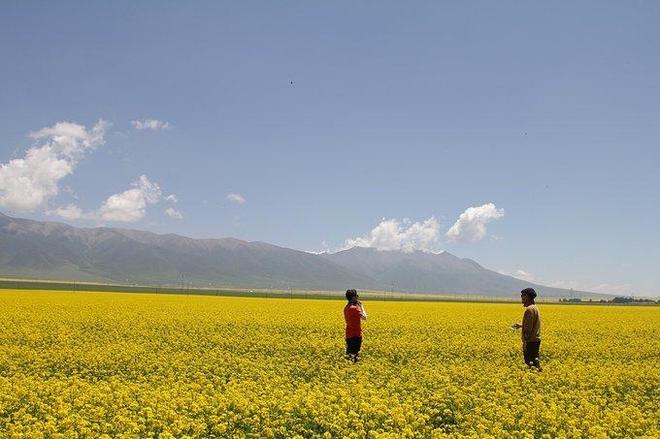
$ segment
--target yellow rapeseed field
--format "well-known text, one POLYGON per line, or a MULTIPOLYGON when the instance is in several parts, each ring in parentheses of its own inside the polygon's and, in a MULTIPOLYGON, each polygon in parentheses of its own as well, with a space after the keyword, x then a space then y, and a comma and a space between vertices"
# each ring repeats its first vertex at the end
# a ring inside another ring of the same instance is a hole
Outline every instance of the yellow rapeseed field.
POLYGON ((338 437, 369 438, 432 437, 660 437, 660 310, 656 307, 618 307, 539 305, 543 317, 542 372, 529 371, 521 361, 520 334, 509 329, 510 324, 521 319, 523 308, 516 304, 418 303, 370 301, 366 304, 370 317, 365 326, 362 362, 354 366, 343 359, 343 302, 327 300, 266 299, 109 293, 74 293, 0 290, 0 437, 338 437))

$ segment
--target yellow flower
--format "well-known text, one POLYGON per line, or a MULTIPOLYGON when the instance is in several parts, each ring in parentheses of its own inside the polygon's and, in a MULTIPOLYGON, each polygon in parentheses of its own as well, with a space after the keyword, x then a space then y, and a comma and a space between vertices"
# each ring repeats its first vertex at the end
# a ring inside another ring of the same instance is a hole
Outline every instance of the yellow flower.
POLYGON ((106 437, 327 438, 564 437, 659 437, 660 413, 658 409, 660 372, 655 365, 660 341, 649 335, 660 333, 660 308, 651 307, 598 307, 543 304, 542 373, 530 372, 523 362, 517 337, 506 329, 521 313, 519 304, 391 302, 371 301, 360 363, 344 362, 342 303, 337 301, 3 290, 0 297, 0 437, 106 437))

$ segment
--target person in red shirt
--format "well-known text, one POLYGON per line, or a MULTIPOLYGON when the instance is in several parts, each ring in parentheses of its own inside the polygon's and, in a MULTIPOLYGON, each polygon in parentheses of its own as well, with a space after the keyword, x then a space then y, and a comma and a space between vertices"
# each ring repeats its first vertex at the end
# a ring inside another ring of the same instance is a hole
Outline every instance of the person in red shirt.
POLYGON ((348 289, 346 293, 347 304, 344 308, 344 316, 346 324, 345 339, 346 337, 346 357, 354 362, 359 361, 359 357, 362 341, 362 334, 361 321, 367 319, 367 313, 363 306, 355 289, 348 289))

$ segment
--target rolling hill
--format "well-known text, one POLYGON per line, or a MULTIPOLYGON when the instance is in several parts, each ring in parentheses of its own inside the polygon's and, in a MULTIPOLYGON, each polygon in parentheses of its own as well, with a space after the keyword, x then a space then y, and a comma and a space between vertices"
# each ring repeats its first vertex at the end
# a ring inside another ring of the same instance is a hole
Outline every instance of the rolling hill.
POLYGON ((0 276, 26 277, 43 279, 93 281, 175 286, 185 282, 189 285, 200 287, 282 288, 309 289, 344 289, 349 288, 459 294, 476 294, 485 296, 510 297, 522 288, 532 285, 548 296, 568 296, 570 291, 533 285, 521 280, 492 271, 469 259, 463 259, 446 252, 441 253, 386 251, 358 247, 335 253, 318 255, 261 242, 249 242, 231 238, 215 239, 195 239, 173 234, 161 235, 144 231, 102 227, 96 228, 79 228, 55 222, 46 222, 10 217, 0 213, 0 276))

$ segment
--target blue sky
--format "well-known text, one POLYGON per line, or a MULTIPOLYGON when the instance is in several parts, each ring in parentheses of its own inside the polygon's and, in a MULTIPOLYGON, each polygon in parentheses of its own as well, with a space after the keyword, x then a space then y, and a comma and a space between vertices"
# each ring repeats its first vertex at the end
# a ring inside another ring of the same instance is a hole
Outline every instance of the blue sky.
POLYGON ((660 205, 660 144, 660 5, 654 2, 414 2, 138 2, 2 2, 0 15, 0 211, 16 216, 63 221, 80 226, 110 225, 200 237, 235 237, 312 251, 341 248, 351 243, 390 248, 444 250, 476 260, 489 268, 552 285, 622 293, 660 295, 660 205))

